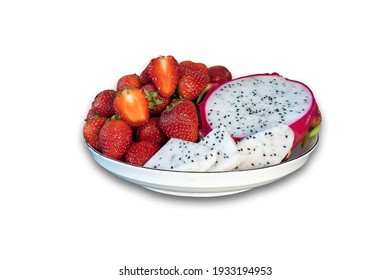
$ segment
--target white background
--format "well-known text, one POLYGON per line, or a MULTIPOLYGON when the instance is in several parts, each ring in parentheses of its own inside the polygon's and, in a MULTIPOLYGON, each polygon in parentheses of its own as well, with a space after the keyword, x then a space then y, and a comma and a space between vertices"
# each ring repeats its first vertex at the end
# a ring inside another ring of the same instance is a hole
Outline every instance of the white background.
MULTIPOLYGON (((211 269, 215 266, 272 266, 274 274, 266 279, 390 279, 389 181, 388 177, 389 143, 389 26, 388 12, 384 1, 191 1, 47 1, 2 1, 0 5, 1 134, 0 141, 1 174, 0 201, 0 279, 162 279, 161 277, 119 276, 119 269, 124 267, 170 267, 211 269), (118 78, 125 74, 140 73, 150 59, 161 54, 170 54, 181 60, 201 61, 209 65, 222 64, 231 69, 233 76, 276 71, 288 78, 304 81, 315 92, 324 120, 318 148, 302 169, 279 182, 234 196, 203 199, 182 198, 158 194, 130 184, 111 175, 96 164, 83 143, 82 132, 83 120, 95 95, 101 90, 114 87, 118 78)), ((210 275, 199 277, 164 277, 168 279, 225 279, 210 275)), ((226 279, 259 279, 255 277, 234 276, 226 279)))

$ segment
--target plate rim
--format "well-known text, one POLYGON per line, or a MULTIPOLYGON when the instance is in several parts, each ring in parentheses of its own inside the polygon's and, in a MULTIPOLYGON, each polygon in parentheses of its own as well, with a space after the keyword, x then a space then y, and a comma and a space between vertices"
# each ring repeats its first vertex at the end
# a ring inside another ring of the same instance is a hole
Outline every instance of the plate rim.
MULTIPOLYGON (((287 164, 305 156, 312 153, 317 146, 319 142, 319 133, 312 137, 315 138, 313 143, 311 147, 306 151, 291 159, 289 159, 278 164, 264 167, 260 167, 251 169, 243 170, 216 171, 207 171, 203 172, 193 171, 185 171, 173 170, 159 169, 147 167, 139 166, 132 164, 124 162, 123 161, 110 158, 104 155, 100 152, 95 149, 84 140, 84 142, 88 149, 108 161, 111 161, 121 165, 128 166, 139 169, 144 170, 156 171, 159 172, 187 174, 214 174, 247 172, 251 172, 261 170, 266 170, 270 168, 273 168, 287 164)), ((301 145, 299 143, 296 148, 301 145)))

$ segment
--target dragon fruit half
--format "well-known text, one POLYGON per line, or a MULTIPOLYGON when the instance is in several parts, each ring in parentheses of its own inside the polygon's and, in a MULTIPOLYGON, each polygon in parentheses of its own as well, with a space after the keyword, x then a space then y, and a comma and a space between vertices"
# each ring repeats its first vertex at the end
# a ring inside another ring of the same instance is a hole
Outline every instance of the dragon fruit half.
POLYGON ((321 114, 319 110, 312 91, 303 83, 285 78, 276 73, 270 74, 259 74, 241 77, 213 87, 207 94, 203 101, 199 105, 201 126, 200 135, 205 136, 213 129, 222 125, 230 132, 233 139, 237 141, 254 134, 281 124, 284 124, 290 127, 294 135, 294 139, 291 148, 293 148, 299 143, 308 135, 312 136, 314 131, 318 131, 321 120, 321 114))

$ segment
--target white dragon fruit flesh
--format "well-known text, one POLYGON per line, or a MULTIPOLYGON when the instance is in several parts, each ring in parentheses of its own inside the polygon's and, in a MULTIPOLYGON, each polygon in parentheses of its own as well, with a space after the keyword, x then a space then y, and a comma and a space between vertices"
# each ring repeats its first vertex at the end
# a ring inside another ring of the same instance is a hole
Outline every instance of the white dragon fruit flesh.
POLYGON ((201 127, 200 134, 203 136, 207 135, 212 129, 222 125, 228 130, 236 141, 280 124, 288 125, 292 129, 294 136, 293 149, 313 128, 317 131, 321 120, 321 114, 319 110, 312 91, 303 83, 285 78, 276 73, 270 74, 259 74, 242 77, 230 81, 213 87, 207 94, 203 101, 199 105, 201 127))
POLYGON ((237 167, 245 158, 243 154, 239 152, 235 142, 227 131, 225 127, 221 126, 214 129, 205 137, 198 143, 201 144, 213 150, 217 151, 217 158, 215 162, 208 171, 229 171, 237 167))
POLYGON ((284 124, 280 124, 268 129, 266 129, 251 135, 237 142, 238 151, 245 156, 245 160, 238 165, 237 170, 245 170, 275 165, 280 163, 284 159, 291 149, 294 141, 294 132, 290 127, 284 124))
POLYGON ((215 162, 217 158, 217 151, 200 144, 175 138, 171 138, 156 154, 145 163, 144 167, 167 170, 186 171, 192 171, 203 172, 208 170, 215 162))

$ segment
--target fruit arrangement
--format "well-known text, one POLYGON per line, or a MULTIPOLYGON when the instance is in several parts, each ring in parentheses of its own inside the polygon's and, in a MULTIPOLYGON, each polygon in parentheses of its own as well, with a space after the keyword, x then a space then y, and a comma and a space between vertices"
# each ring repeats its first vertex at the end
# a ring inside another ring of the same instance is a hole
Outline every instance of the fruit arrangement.
POLYGON ((107 157, 135 165, 151 168, 184 171, 196 171, 200 172, 215 171, 244 170, 269 166, 279 163, 287 159, 292 149, 300 144, 304 145, 308 139, 318 133, 321 121, 321 114, 312 92, 307 86, 300 82, 287 79, 276 73, 252 75, 233 79, 230 71, 224 66, 220 65, 208 67, 203 63, 187 60, 179 62, 171 55, 152 58, 141 73, 125 75, 118 80, 116 90, 106 89, 97 94, 86 117, 83 133, 86 142, 93 148, 107 157))

